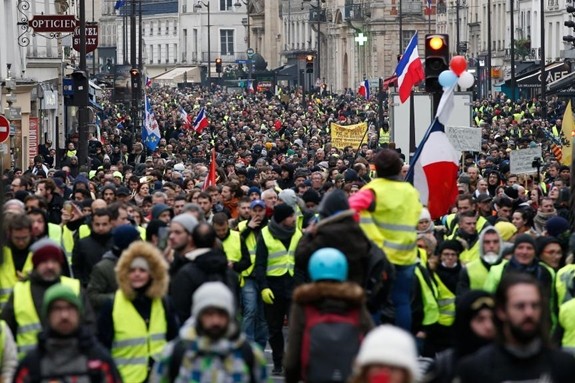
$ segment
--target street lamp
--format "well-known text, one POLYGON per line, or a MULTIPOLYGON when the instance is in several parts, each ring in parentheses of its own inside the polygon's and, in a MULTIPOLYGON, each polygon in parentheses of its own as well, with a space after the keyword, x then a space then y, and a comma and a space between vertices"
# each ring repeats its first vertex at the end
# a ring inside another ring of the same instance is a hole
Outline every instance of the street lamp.
POLYGON ((251 34, 250 27, 250 9, 249 11, 250 0, 245 1, 243 0, 238 0, 234 3, 234 7, 239 8, 243 5, 242 4, 246 6, 247 24, 247 47, 249 48, 251 47, 250 32, 251 34))
POLYGON ((202 7, 206 7, 207 11, 207 26, 208 32, 207 30, 208 40, 208 61, 207 59, 208 65, 208 79, 211 79, 211 39, 210 26, 211 28, 210 21, 210 2, 205 3, 200 0, 198 0, 195 6, 193 7, 196 9, 202 9, 202 7))

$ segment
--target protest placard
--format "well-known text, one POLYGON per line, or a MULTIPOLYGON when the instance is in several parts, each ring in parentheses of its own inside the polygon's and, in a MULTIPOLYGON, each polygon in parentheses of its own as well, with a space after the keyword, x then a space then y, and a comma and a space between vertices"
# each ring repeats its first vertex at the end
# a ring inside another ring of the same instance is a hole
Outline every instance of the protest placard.
POLYGON ((477 152, 481 152, 482 132, 480 128, 446 126, 445 131, 450 141, 456 150, 460 151, 477 152))
POLYGON ((367 124, 364 122, 357 124, 344 126, 335 123, 331 123, 330 127, 331 133, 331 141, 332 147, 343 149, 347 146, 351 146, 356 149, 359 146, 362 139, 367 128, 367 124))
POLYGON ((530 148, 524 149, 514 150, 510 152, 510 172, 513 174, 523 174, 536 173, 537 169, 532 166, 533 161, 537 158, 541 158, 542 152, 540 146, 535 148, 530 148))

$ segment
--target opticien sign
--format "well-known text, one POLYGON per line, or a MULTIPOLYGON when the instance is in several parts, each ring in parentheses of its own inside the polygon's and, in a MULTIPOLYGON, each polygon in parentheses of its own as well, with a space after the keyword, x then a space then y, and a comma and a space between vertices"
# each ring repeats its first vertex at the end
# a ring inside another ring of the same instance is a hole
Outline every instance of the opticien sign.
POLYGON ((72 15, 34 15, 32 19, 28 23, 29 26, 34 29, 34 33, 69 33, 73 32, 79 24, 78 20, 72 15))

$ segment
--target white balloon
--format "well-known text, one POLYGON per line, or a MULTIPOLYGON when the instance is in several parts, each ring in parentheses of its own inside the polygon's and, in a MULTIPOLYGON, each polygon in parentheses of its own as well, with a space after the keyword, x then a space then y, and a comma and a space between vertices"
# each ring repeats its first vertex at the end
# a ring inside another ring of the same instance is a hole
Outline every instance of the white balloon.
POLYGON ((473 75, 470 72, 466 71, 462 73, 461 73, 458 80, 458 85, 464 90, 468 89, 474 85, 475 79, 473 75))

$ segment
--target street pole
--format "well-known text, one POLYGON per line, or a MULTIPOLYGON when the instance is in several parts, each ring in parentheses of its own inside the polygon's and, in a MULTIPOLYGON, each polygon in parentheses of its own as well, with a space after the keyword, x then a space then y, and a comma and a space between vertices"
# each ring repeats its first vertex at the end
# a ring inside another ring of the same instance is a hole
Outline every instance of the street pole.
POLYGON ((81 165, 87 165, 88 161, 88 110, 87 106, 88 102, 88 90, 89 82, 87 74, 86 51, 86 11, 85 0, 79 0, 79 16, 80 38, 79 65, 80 71, 84 72, 86 79, 83 85, 83 89, 77 96, 81 98, 79 103, 78 112, 78 132, 79 136, 78 159, 78 163, 81 165))
MULTIPOLYGON (((94 77, 96 73, 96 51, 95 49, 92 53, 92 76, 94 77)), ((91 21, 93 25, 95 22, 94 16, 95 10, 95 0, 92 0, 92 16, 91 21)))
POLYGON ((460 9, 460 1, 456 0, 456 54, 459 55, 460 51, 460 13, 459 15, 460 9))
POLYGON ((321 78, 321 34, 320 30, 321 24, 321 7, 320 0, 317 0, 317 10, 316 14, 317 22, 317 78, 321 78))
POLYGON ((493 0, 488 0, 487 5, 488 9, 487 14, 487 55, 486 59, 487 71, 487 94, 491 96, 492 89, 491 85, 492 81, 491 75, 492 67, 491 58, 492 52, 491 20, 491 1, 493 0))
MULTIPOLYGON (((130 28, 130 61, 132 69, 138 69, 137 56, 137 52, 136 33, 137 29, 136 22, 136 0, 131 0, 130 28)), ((131 112, 132 120, 132 133, 135 133, 136 126, 138 125, 138 120, 137 111, 140 85, 136 82, 140 79, 136 79, 131 82, 132 88, 132 114, 131 112)))
POLYGON ((210 28, 211 30, 210 19, 210 2, 208 1, 206 5, 207 9, 207 19, 208 23, 207 27, 208 31, 208 80, 211 81, 211 33, 210 28))
POLYGON ((143 23, 142 22, 142 4, 143 0, 139 0, 138 2, 139 8, 138 22, 139 28, 139 36, 138 40, 139 44, 138 51, 139 56, 138 57, 138 68, 142 76, 143 66, 143 44, 142 31, 143 33, 142 27, 143 23))
POLYGON ((399 0, 399 7, 398 11, 399 23, 399 55, 403 55, 403 29, 402 10, 402 2, 403 1, 399 0))
POLYGON ((545 60, 546 56, 545 33, 545 9, 544 2, 541 0, 540 3, 540 18, 541 28, 540 26, 541 34, 541 51, 540 55, 541 81, 541 108, 542 118, 545 119, 547 114, 547 110, 545 101, 546 95, 546 88, 547 84, 546 79, 545 60))
MULTIPOLYGON (((511 63, 511 85, 510 87, 512 100, 515 101, 516 97, 516 90, 515 67, 515 46, 514 42, 515 38, 514 23, 514 0, 510 0, 510 13, 511 17, 510 24, 510 39, 511 47, 510 45, 511 63)), ((543 28, 543 25, 540 27, 543 28)))

